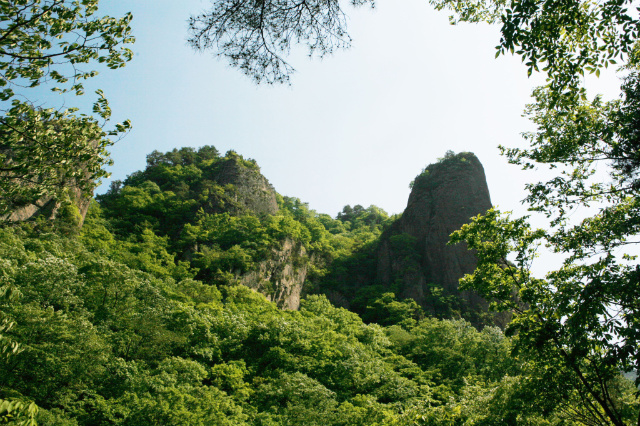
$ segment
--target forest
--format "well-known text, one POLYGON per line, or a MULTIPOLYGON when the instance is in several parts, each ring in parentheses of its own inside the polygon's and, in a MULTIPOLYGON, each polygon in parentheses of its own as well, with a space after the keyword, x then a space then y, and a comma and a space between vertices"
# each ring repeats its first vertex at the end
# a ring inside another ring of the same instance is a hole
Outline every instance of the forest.
MULTIPOLYGON (((548 219, 546 227, 536 228, 529 219, 491 208, 474 216, 451 235, 449 244, 465 243, 474 252, 477 267, 460 279, 460 293, 432 285, 422 302, 399 296, 419 266, 418 240, 398 230, 403 219, 375 206, 347 205, 335 217, 314 211, 303 200, 278 194, 261 173, 258 163, 232 150, 223 154, 210 144, 148 153, 146 166, 94 197, 93 192, 111 161, 107 150, 132 127, 129 121, 110 125, 111 107, 100 90, 90 111, 79 107, 49 108, 28 99, 40 85, 54 85, 53 91, 82 97, 86 80, 96 77, 98 64, 114 72, 132 60, 132 15, 119 18, 98 16, 98 0, 8 0, 0 6, 0 423, 18 425, 530 425, 639 425, 640 271, 634 251, 639 230, 640 92, 637 8, 630 2, 431 1, 434 8, 450 10, 452 22, 485 22, 502 27, 496 56, 510 52, 522 57, 529 74, 544 73, 548 84, 535 90, 525 113, 536 129, 525 134, 526 148, 500 147, 507 160, 524 168, 548 167, 554 174, 551 180, 527 184, 529 210, 548 219), (581 76, 611 66, 621 67, 620 98, 588 97, 581 76), (384 286, 375 279, 376 257, 385 243, 394 250, 404 271, 384 286), (562 258, 561 266, 539 278, 531 268, 542 246, 562 258), (478 310, 458 296, 471 291, 487 303, 478 310), (583 207, 590 213, 577 219, 572 214, 583 207)), ((195 50, 215 50, 256 82, 287 83, 293 70, 285 58, 292 44, 305 43, 312 53, 323 55, 349 44, 344 11, 337 2, 231 2, 216 0, 209 11, 192 17, 189 28, 195 50)), ((466 170, 473 166, 472 154, 448 152, 411 182, 412 191, 427 191, 437 186, 443 169, 466 170)))
MULTIPOLYGON (((567 373, 514 354, 518 343, 494 326, 475 327, 456 309, 429 316, 412 300, 398 300, 393 293, 366 286, 353 303, 359 314, 332 305, 320 292, 324 286, 337 287, 335 275, 351 263, 365 269, 367 253, 396 218, 375 207, 346 206, 336 218, 314 212, 298 199, 277 196, 277 212, 258 214, 237 201, 238 187, 206 179, 230 160, 252 171, 259 166, 231 151, 222 157, 213 146, 189 148, 148 155, 148 167, 113 185, 109 192, 92 200, 81 228, 77 208, 70 201, 53 220, 44 216, 1 229, 3 341, 2 378, 3 398, 15 404, 4 412, 5 422, 36 421, 40 425, 143 425, 244 425, 342 425, 573 424, 585 415, 580 394, 567 386, 567 373), (300 310, 283 310, 263 297, 270 289, 255 291, 240 283, 239 278, 288 242, 295 241, 305 248, 304 255, 288 260, 298 266, 311 265, 300 310), (14 416, 21 403, 38 414, 14 416)), ((638 411, 632 382, 619 375, 614 384, 616 409, 630 422, 638 411)))

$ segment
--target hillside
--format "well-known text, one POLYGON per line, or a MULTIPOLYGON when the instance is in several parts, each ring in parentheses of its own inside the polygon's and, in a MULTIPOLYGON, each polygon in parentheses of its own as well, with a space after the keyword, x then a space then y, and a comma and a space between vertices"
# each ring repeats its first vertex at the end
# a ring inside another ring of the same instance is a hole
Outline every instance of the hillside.
MULTIPOLYGON (((0 349, 0 399, 14 402, 3 413, 0 422, 27 421, 29 403, 38 425, 256 425, 408 425, 572 425, 565 413, 580 404, 579 396, 561 391, 567 377, 512 356, 512 340, 498 327, 481 324, 494 318, 464 304, 470 297, 453 287, 444 288, 438 299, 410 300, 408 261, 417 261, 412 274, 426 276, 429 244, 416 243, 424 230, 414 218, 427 207, 437 228, 455 225, 456 215, 432 212, 438 206, 453 205, 462 221, 489 200, 481 179, 466 179, 479 176, 479 162, 470 154, 449 155, 416 178, 406 212, 400 217, 390 217, 378 207, 346 206, 336 218, 316 213, 300 200, 279 195, 253 162, 232 151, 223 156, 212 147, 149 154, 147 168, 118 183, 92 203, 82 225, 62 215, 17 223, 5 222, 0 229, 0 349), (403 261, 402 285, 380 279, 386 257, 403 261), (479 201, 463 212, 460 206, 480 192, 479 201), (468 192, 455 191, 451 199, 445 196, 461 184, 468 192)), ((621 379, 616 388, 621 398, 631 398, 634 386, 621 379)))
POLYGON ((470 319, 478 326, 493 319, 482 315, 489 306, 484 300, 468 292, 457 292, 457 281, 475 268, 474 255, 463 246, 447 247, 448 235, 475 216, 492 207, 481 164, 472 153, 452 154, 426 169, 416 180, 405 212, 398 218, 392 218, 376 207, 347 206, 335 219, 312 211, 299 200, 280 196, 261 173, 257 164, 231 151, 222 157, 213 147, 204 147, 197 151, 186 148, 163 154, 156 152, 149 155, 147 168, 128 177, 125 182, 114 182, 109 192, 98 197, 102 214, 115 235, 129 237, 149 232, 168 240, 167 250, 180 262, 190 266, 195 278, 218 284, 240 283, 262 293, 283 308, 297 309, 304 294, 321 293, 338 305, 350 308, 366 317, 366 310, 378 297, 390 292, 402 299, 413 299, 427 312, 442 318, 463 317, 470 319))

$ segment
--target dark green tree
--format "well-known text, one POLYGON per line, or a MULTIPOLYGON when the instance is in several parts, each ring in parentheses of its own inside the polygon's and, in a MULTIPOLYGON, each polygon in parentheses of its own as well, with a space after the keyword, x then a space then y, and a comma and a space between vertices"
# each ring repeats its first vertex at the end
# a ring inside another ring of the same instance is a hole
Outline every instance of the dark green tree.
MULTIPOLYGON (((227 58, 230 63, 257 82, 278 83, 288 82, 294 68, 285 60, 293 44, 304 44, 308 49, 310 55, 323 56, 350 45, 351 40, 346 30, 347 24, 346 16, 339 2, 335 0, 325 1, 310 1, 287 0, 273 2, 265 1, 256 3, 223 0, 213 1, 210 9, 198 15, 192 16, 189 21, 190 43, 193 48, 199 51, 214 50, 218 54, 227 58)), ((372 0, 350 0, 351 6, 374 5, 372 0)))
MULTIPOLYGON (((4 423, 15 424, 21 426, 36 426, 35 418, 38 412, 38 406, 34 403, 23 398, 9 397, 0 391, 0 423, 4 423)), ((17 342, 6 335, 15 325, 15 321, 4 313, 0 314, 0 356, 2 360, 11 360, 23 350, 17 342)), ((8 303, 17 303, 21 295, 12 285, 3 285, 7 283, 0 281, 0 301, 5 309, 8 303)))

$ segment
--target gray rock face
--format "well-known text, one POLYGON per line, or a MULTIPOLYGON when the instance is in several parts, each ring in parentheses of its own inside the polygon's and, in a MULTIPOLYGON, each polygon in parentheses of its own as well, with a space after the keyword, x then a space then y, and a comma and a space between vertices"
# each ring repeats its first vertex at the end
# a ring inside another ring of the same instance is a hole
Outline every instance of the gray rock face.
POLYGON ((233 157, 223 162, 215 178, 216 182, 221 185, 230 184, 234 185, 236 189, 236 201, 245 208, 257 214, 275 214, 278 210, 278 208, 275 190, 268 181, 260 172, 257 168, 248 167, 240 160, 233 157))
POLYGON ((17 207, 7 214, 0 216, 0 222, 4 221, 11 222, 22 222, 42 216, 49 220, 55 219, 59 212, 63 202, 70 203, 78 209, 79 216, 78 219, 78 226, 82 226, 90 205, 91 200, 90 196, 85 196, 81 190, 75 186, 67 186, 68 199, 62 201, 53 196, 45 196, 32 203, 17 207))
POLYGON ((434 290, 445 295, 455 295, 462 299, 464 305, 471 309, 486 311, 489 304, 477 294, 468 291, 458 292, 458 279, 475 269, 477 262, 475 255, 462 244, 451 246, 447 245, 451 233, 470 221, 471 217, 485 212, 492 206, 483 168, 476 156, 471 153, 461 153, 457 155, 450 154, 444 160, 428 167, 415 181, 405 210, 401 218, 382 236, 378 252, 377 282, 398 289, 398 297, 414 299, 428 311, 434 311, 433 300, 434 290))
POLYGON ((280 309, 299 310, 303 287, 308 271, 308 259, 305 248, 299 243, 286 239, 279 250, 274 250, 269 259, 262 261, 253 271, 239 277, 240 283, 253 289, 265 295, 268 300, 276 303, 280 309))

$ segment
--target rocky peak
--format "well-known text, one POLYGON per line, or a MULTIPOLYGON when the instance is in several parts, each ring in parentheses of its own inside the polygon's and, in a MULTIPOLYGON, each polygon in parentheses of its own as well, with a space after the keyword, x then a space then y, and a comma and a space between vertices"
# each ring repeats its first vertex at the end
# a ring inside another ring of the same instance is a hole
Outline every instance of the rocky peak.
POLYGON ((238 277, 240 283, 265 295, 267 299, 274 302, 282 309, 295 310, 299 309, 304 285, 309 269, 309 263, 313 261, 302 244, 287 238, 279 248, 275 248, 250 272, 238 277))
POLYGON ((278 209, 276 194, 275 190, 265 177, 261 174, 258 166, 252 160, 246 160, 230 151, 226 156, 217 169, 215 180, 218 184, 223 185, 230 184, 235 186, 236 202, 240 203, 245 208, 257 214, 273 214, 277 213, 278 209))
MULTIPOLYGON (((474 292, 458 291, 458 281, 463 275, 473 272, 477 263, 475 255, 462 244, 451 246, 447 245, 451 233, 470 221, 471 217, 485 212, 492 206, 483 167, 475 154, 466 152, 455 154, 448 152, 446 156, 438 162, 427 167, 414 181, 407 206, 401 218, 382 236, 378 253, 377 282, 393 288, 401 298, 413 298, 428 312, 435 313, 451 300, 450 296, 456 296, 458 305, 454 309, 461 312, 485 313, 489 304, 474 292)), ((473 321, 474 314, 467 316, 473 321)))

